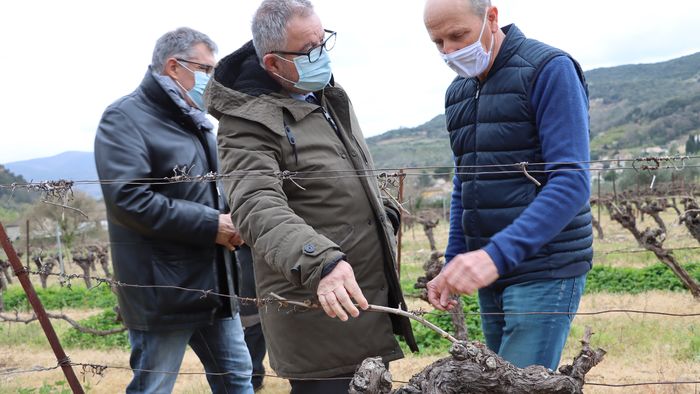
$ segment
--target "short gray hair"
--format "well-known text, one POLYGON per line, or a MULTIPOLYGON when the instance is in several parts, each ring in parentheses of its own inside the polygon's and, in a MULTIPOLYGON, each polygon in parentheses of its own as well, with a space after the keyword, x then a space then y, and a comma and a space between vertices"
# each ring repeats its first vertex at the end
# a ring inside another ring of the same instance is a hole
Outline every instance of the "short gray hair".
POLYGON ((264 0, 256 11, 252 23, 252 27, 253 43, 258 57, 261 63, 264 55, 276 50, 280 50, 286 46, 287 42, 287 32, 286 30, 289 20, 296 16, 306 16, 313 13, 313 4, 308 0, 264 0))
POLYGON ((215 54, 218 50, 217 45, 205 34, 193 29, 186 27, 181 27, 177 29, 166 33, 157 40, 153 53, 151 65, 153 71, 158 73, 162 72, 167 60, 172 57, 182 57, 188 60, 192 55, 192 50, 195 45, 202 43, 206 45, 211 52, 215 54))
POLYGON ((471 3, 472 11, 473 11, 475 15, 482 17, 485 15, 488 8, 491 7, 491 1, 489 0, 467 0, 471 3))

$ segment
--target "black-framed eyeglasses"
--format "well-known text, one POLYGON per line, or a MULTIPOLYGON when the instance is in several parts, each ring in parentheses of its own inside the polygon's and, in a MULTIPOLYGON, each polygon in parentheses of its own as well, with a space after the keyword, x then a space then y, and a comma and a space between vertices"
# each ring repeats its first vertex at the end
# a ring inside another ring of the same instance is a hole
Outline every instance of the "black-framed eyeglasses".
POLYGON ((324 32, 328 35, 321 44, 312 48, 308 52, 285 51, 272 51, 269 53, 276 54, 292 55, 303 56, 307 56, 310 63, 313 63, 320 59, 321 56, 324 49, 328 51, 332 50, 335 46, 337 33, 335 31, 324 29, 324 32))
POLYGON ((183 62, 190 64, 196 65, 199 69, 199 71, 201 71, 205 73, 210 76, 213 72, 214 70, 214 66, 200 63, 180 58, 174 58, 178 61, 183 62))

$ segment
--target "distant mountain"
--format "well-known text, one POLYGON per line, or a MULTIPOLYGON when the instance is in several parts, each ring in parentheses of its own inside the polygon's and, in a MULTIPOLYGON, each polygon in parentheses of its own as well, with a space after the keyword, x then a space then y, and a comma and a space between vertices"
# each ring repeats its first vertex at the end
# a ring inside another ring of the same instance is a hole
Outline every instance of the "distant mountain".
MULTIPOLYGON (((615 152, 639 155, 643 149, 653 147, 671 154, 683 153, 688 135, 700 135, 700 52, 692 55, 660 63, 632 65, 596 69, 585 72, 590 91, 591 139, 592 158, 609 157, 615 152)), ((367 140, 377 168, 452 165, 452 154, 443 114, 420 126, 393 130, 367 140)))
MULTIPOLYGON (((585 72, 590 91, 591 139, 592 158, 610 157, 614 152, 639 155, 643 148, 653 147, 655 152, 664 151, 673 154, 685 152, 685 143, 691 135, 700 135, 700 53, 660 63, 631 65, 596 69, 585 72)), ((432 166, 450 167, 453 163, 444 115, 440 115, 417 127, 395 129, 367 139, 377 168, 392 168, 432 166)), ((7 170, 29 181, 66 179, 75 180, 96 180, 97 176, 92 152, 65 152, 55 156, 5 164, 7 170)), ((75 187, 101 199, 100 185, 87 185, 75 187)), ((0 184, 11 184, 13 180, 3 181, 3 169, 0 165, 0 184)))
MULTIPOLYGON (((39 181, 64 179, 71 180, 95 180, 98 178, 92 152, 67 151, 54 156, 20 161, 5 164, 5 167, 14 173, 20 175, 28 181, 41 182, 39 181)), ((77 185, 74 189, 82 191, 97 199, 103 198, 99 184, 91 184, 89 185, 77 185)))

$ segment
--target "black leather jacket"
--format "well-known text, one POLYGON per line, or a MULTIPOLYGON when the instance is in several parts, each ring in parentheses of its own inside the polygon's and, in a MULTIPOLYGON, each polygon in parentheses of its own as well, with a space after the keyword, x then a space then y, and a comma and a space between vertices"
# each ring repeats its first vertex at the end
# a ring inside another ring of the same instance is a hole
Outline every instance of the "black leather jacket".
MULTIPOLYGON (((218 171, 215 136, 204 114, 189 107, 169 81, 153 75, 149 68, 140 86, 135 91, 112 104, 104 111, 95 140, 95 159, 106 206, 115 279, 126 284, 176 286, 232 294, 235 272, 231 253, 215 244, 219 214, 227 210, 226 203, 220 196, 215 182, 163 182, 160 178, 182 175, 196 176, 218 171), (103 183, 107 180, 123 180, 119 182, 103 183)), ((181 329, 211 324, 217 317, 230 316, 238 309, 233 299, 168 288, 117 287, 118 300, 125 324, 128 328, 142 330, 181 329)))

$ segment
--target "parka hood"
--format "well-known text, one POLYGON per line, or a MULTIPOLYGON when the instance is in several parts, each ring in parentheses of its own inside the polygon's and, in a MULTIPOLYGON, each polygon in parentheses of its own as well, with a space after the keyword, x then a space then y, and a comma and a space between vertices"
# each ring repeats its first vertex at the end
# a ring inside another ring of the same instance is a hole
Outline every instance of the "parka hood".
POLYGON ((261 124, 275 132, 284 134, 284 113, 290 115, 295 121, 299 121, 314 111, 317 107, 290 97, 278 83, 261 67, 252 42, 251 40, 236 51, 223 58, 218 64, 213 77, 206 88, 205 97, 205 102, 210 114, 219 120, 224 115, 237 117, 261 124))
POLYGON ((231 89, 256 97, 265 94, 269 94, 274 92, 279 93, 282 91, 282 87, 273 79, 269 75, 261 66, 252 41, 249 41, 240 48, 227 56, 220 61, 215 70, 214 79, 224 87, 231 89))

